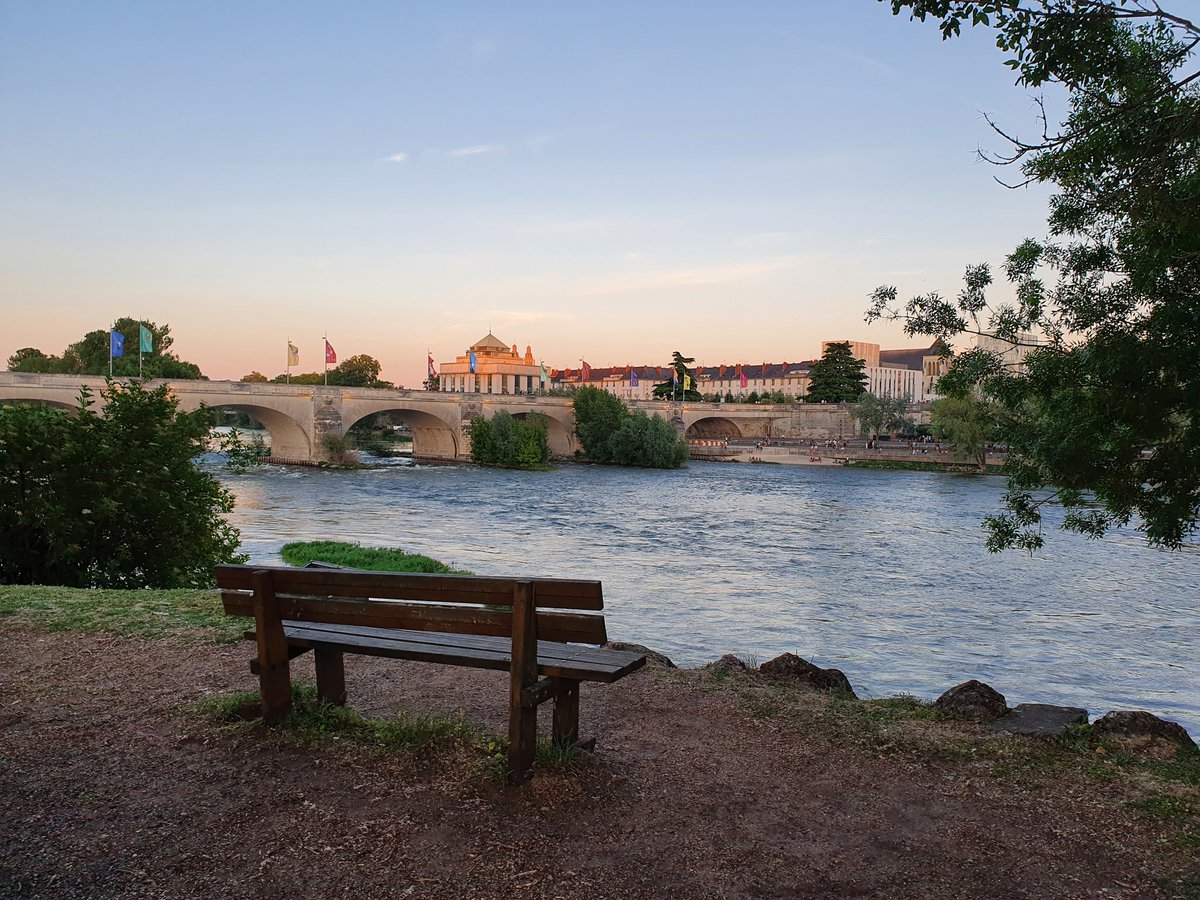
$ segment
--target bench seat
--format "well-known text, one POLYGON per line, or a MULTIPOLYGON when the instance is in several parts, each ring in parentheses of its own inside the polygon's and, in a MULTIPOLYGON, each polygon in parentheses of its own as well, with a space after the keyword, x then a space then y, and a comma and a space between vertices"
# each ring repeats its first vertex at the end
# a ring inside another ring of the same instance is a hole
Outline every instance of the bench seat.
MULTIPOLYGON (((482 635, 470 635, 400 629, 386 629, 347 625, 334 625, 283 620, 284 634, 289 644, 304 649, 321 647, 359 654, 506 671, 511 669, 511 638, 482 635)), ((644 666, 645 657, 638 653, 549 641, 537 641, 537 672, 543 677, 610 683, 644 666)), ((255 631, 246 632, 246 639, 256 639, 255 631)))

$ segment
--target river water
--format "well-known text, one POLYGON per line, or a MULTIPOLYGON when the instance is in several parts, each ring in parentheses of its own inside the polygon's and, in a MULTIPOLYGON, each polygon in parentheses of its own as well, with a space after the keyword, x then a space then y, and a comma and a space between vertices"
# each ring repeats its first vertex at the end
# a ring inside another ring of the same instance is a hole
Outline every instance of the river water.
POLYGON ((1150 549, 1130 530, 1094 542, 1047 528, 1047 547, 1036 556, 986 553, 980 517, 999 508, 1005 481, 995 477, 811 467, 695 463, 670 472, 565 465, 548 472, 517 472, 462 466, 390 466, 353 472, 265 467, 240 475, 213 467, 238 500, 231 517, 253 562, 279 563, 279 546, 291 540, 336 539, 421 552, 479 574, 592 578, 602 580, 611 639, 639 642, 666 653, 681 665, 700 665, 729 651, 762 662, 786 650, 844 671, 862 696, 910 693, 926 699, 967 678, 980 678, 1017 702, 1046 702, 1085 706, 1096 716, 1111 709, 1146 709, 1180 722, 1200 736, 1200 546, 1172 553, 1150 549))

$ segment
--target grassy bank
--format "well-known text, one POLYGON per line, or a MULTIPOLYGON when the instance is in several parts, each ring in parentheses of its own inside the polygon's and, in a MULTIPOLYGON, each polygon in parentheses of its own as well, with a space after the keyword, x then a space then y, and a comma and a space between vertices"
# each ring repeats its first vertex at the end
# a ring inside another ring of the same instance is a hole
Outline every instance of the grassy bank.
POLYGON ((956 472, 970 474, 980 474, 999 475, 1004 473, 1000 466, 989 465, 986 472, 980 472, 975 464, 961 461, 936 462, 921 460, 907 460, 875 459, 861 460, 853 459, 846 461, 845 466, 855 468, 867 469, 939 472, 956 472))
POLYGON ((332 541, 290 542, 281 548, 280 555, 287 565, 302 566, 312 561, 320 561, 346 567, 373 571, 460 574, 470 574, 427 556, 406 552, 396 548, 364 547, 355 543, 332 541))

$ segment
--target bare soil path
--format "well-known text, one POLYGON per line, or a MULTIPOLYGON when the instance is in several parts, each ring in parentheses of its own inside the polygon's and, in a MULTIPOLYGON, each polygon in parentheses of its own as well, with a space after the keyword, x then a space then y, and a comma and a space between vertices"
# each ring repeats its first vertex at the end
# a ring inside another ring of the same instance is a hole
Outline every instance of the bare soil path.
MULTIPOLYGON (((819 695, 757 694, 700 672, 645 671, 609 687, 583 689, 582 732, 599 738, 599 753, 572 770, 543 772, 528 788, 506 792, 466 749, 417 760, 335 742, 303 747, 282 733, 224 728, 189 707, 204 696, 256 686, 247 669, 250 647, 48 633, 0 625, 0 897, 467 897, 490 898, 770 897, 1007 898, 1186 896, 1200 884, 1200 863, 1167 822, 1128 807, 1130 785, 1027 767, 1007 776, 969 752, 931 755, 848 738, 846 728, 815 728, 827 700, 819 695)), ((496 673, 347 657, 350 705, 372 715, 389 716, 398 709, 457 716, 499 735, 505 727, 505 676, 496 673)), ((971 728, 943 725, 950 747, 971 728)), ((311 661, 295 663, 296 677, 311 677, 311 661)))

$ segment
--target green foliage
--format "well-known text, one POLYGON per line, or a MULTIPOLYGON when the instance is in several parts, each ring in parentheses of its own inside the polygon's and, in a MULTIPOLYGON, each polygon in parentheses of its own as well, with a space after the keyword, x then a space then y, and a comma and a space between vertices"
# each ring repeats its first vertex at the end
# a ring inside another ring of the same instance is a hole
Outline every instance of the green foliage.
POLYGON ((149 391, 136 384, 110 383, 102 392, 105 416, 96 413, 85 390, 76 415, 45 407, 14 405, 0 407, 0 533, 7 537, 0 545, 0 582, 41 583, 85 587, 188 587, 210 585, 213 565, 236 560, 239 534, 222 516, 233 508, 233 498, 214 477, 195 466, 192 460, 205 451, 209 427, 207 409, 182 414, 164 385, 149 391))
MULTIPOLYGON (((381 363, 372 356, 365 354, 358 354, 350 357, 329 371, 302 373, 292 372, 290 376, 286 373, 280 374, 270 379, 270 383, 285 383, 309 385, 327 385, 334 386, 382 388, 389 389, 394 388, 394 384, 380 379, 381 363)), ((242 380, 248 380, 251 376, 246 376, 242 380)))
POLYGON ((821 359, 811 365, 809 389, 806 401, 812 403, 828 403, 855 402, 866 392, 865 362, 854 357, 848 342, 832 342, 826 346, 821 359))
MULTIPOLYGON (((124 335, 125 356, 113 359, 113 377, 136 377, 139 373, 138 347, 141 325, 152 333, 154 352, 142 355, 142 373, 145 378, 198 379, 205 378, 197 365, 179 359, 170 349, 173 344, 169 326, 122 316, 113 327, 124 335)), ((8 371, 88 375, 108 375, 110 339, 108 330, 97 330, 88 333, 67 347, 61 356, 49 356, 34 348, 22 348, 8 359, 8 371)))
POLYGON ((424 555, 406 552, 396 548, 364 547, 356 543, 333 541, 307 541, 286 543, 279 552, 286 565, 302 566, 313 560, 351 568, 371 571, 458 574, 469 574, 453 568, 440 561, 424 555))
MULTIPOLYGON (((368 718, 349 708, 320 701, 312 683, 298 682, 292 684, 292 712, 272 729, 303 745, 317 745, 330 741, 352 743, 383 752, 422 755, 460 745, 481 752, 486 738, 460 720, 433 716, 414 716, 401 711, 394 717, 383 719, 368 718)), ((220 722, 237 728, 257 730, 265 728, 258 716, 261 706, 260 694, 256 692, 235 692, 201 701, 193 707, 199 712, 220 722)))
POLYGON ((340 466, 357 467, 358 460, 351 437, 346 433, 326 432, 321 436, 320 443, 329 461, 335 465, 340 466))
POLYGON ((689 446, 679 435, 674 426, 657 415, 649 417, 641 410, 626 418, 619 429, 609 440, 609 451, 612 461, 618 465, 664 469, 681 467, 689 458, 689 446))
POLYGON ((898 432, 911 425, 913 420, 907 413, 912 400, 909 396, 897 397, 879 396, 865 392, 852 407, 851 414, 859 423, 863 436, 876 437, 881 434, 898 432))
POLYGON ((968 394, 962 397, 948 397, 937 400, 930 407, 931 419, 935 433, 941 439, 954 444, 959 457, 973 461, 981 472, 987 471, 986 455, 988 445, 996 441, 1000 434, 999 415, 995 403, 968 394))
POLYGON ((1015 294, 1015 301, 992 306, 987 297, 993 276, 988 265, 968 266, 963 290, 954 302, 931 292, 898 305, 894 286, 878 288, 867 317, 903 320, 907 332, 952 339, 967 333, 992 333, 1011 342, 1027 342, 1026 335, 1040 333, 1042 342, 1024 360, 1024 371, 1013 371, 982 351, 962 355, 950 384, 960 393, 973 386, 1006 412, 1003 440, 1009 445, 1007 511, 987 519, 990 548, 1042 546, 1040 507, 1056 498, 1068 511, 1063 527, 1095 538, 1116 525, 1134 523, 1152 544, 1177 548, 1196 530, 1200 516, 1200 208, 1200 96, 1194 62, 1200 27, 1153 4, 1098 0, 1000 0, 991 2, 892 0, 893 11, 939 19, 944 38, 958 34, 963 22, 991 29, 1022 86, 1060 84, 1070 100, 1065 120, 1057 126, 1043 117, 1033 144, 1009 138, 1009 152, 991 161, 1019 165, 1024 182, 1053 185, 1047 239, 1027 239, 1008 256, 1002 269, 1015 294))
POLYGON ((241 382, 250 383, 267 383, 268 379, 261 372, 254 370, 249 373, 240 379, 241 382))
POLYGON ((589 460, 599 463, 614 463, 609 444, 610 440, 630 416, 629 410, 619 398, 600 388, 585 386, 576 391, 573 405, 575 424, 575 432, 589 460))
POLYGON ((0 585, 0 618, 12 617, 16 622, 48 631, 75 631, 129 637, 191 637, 221 643, 230 643, 241 639, 246 623, 224 614, 219 595, 212 590, 102 590, 39 585, 0 585))
POLYGON ((222 437, 220 443, 220 450, 226 455, 226 463, 229 468, 238 473, 244 473, 248 468, 261 464, 269 455, 269 450, 261 434, 255 434, 249 443, 243 440, 237 428, 233 427, 230 432, 222 437))
POLYGON ((641 412, 631 414, 623 402, 608 392, 596 387, 583 387, 577 392, 574 404, 575 430, 589 460, 599 463, 658 468, 677 468, 687 461, 689 453, 687 442, 679 436, 674 426, 657 416, 650 418, 641 412))
POLYGON ((692 402, 700 402, 704 399, 696 387, 696 379, 693 371, 687 367, 696 360, 690 357, 685 357, 678 351, 673 351, 671 364, 669 368, 674 374, 672 378, 657 384, 653 387, 652 393, 655 398, 662 399, 674 398, 692 402))
POLYGON ((544 416, 532 414, 523 419, 515 418, 502 409, 490 419, 480 418, 471 421, 470 430, 472 459, 481 464, 520 469, 537 469, 545 466, 549 460, 548 431, 548 422, 544 416))

